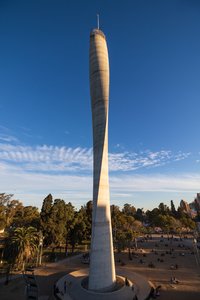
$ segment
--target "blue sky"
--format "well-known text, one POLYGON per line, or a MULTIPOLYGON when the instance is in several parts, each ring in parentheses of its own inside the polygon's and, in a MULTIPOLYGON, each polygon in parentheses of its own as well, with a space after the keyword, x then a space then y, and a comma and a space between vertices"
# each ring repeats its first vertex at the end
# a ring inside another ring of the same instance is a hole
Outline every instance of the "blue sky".
POLYGON ((164 201, 168 205, 172 198, 177 205, 182 198, 190 202, 200 190, 200 140, 199 135, 200 121, 199 117, 200 105, 200 2, 192 0, 104 1, 68 1, 36 0, 24 1, 0 0, 0 108, 1 112, 0 125, 0 192, 12 193, 26 205, 41 206, 43 198, 49 193, 72 203, 78 208, 92 198, 92 135, 89 87, 89 34, 92 28, 96 26, 96 14, 100 13, 100 26, 106 35, 108 43, 110 66, 109 155, 111 203, 121 206, 125 203, 131 203, 137 207, 152 208, 164 201))

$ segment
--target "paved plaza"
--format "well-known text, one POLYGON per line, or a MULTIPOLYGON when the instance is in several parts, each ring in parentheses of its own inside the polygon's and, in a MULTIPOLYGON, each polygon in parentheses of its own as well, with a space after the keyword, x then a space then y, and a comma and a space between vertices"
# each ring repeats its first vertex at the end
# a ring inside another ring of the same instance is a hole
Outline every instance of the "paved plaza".
MULTIPOLYGON (((158 299, 165 300, 189 300, 199 300, 200 292, 200 267, 197 254, 193 248, 192 240, 190 239, 180 241, 179 239, 170 241, 165 237, 164 239, 154 236, 152 240, 142 242, 138 242, 138 251, 132 250, 132 260, 129 259, 127 251, 119 254, 115 254, 116 268, 118 273, 119 268, 126 275, 134 282, 134 278, 131 278, 131 273, 135 273, 144 277, 155 286, 161 285, 160 295, 158 299), (173 276, 180 282, 178 283, 171 283, 170 281, 173 276), (171 253, 170 249, 174 249, 171 253), (153 267, 150 266, 152 262, 153 267)), ((37 269, 35 272, 36 279, 39 287, 39 300, 54 299, 53 294, 53 285, 62 277, 69 273, 85 268, 88 266, 81 263, 81 255, 65 259, 56 263, 52 263, 37 269)), ((22 278, 18 278, 10 282, 6 287, 2 281, 0 287, 1 300, 25 299, 25 286, 22 278)))

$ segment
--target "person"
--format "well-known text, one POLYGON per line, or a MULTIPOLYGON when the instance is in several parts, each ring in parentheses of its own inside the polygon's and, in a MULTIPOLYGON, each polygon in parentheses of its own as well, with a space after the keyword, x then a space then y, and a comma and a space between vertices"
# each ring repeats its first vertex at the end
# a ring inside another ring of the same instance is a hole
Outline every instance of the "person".
POLYGON ((170 282, 172 284, 178 284, 180 282, 175 278, 177 277, 171 277, 170 282))
POLYGON ((64 294, 66 294, 67 289, 67 285, 65 280, 64 282, 64 294))
POLYGON ((54 283, 53 290, 54 296, 56 296, 56 295, 59 291, 58 287, 57 287, 56 283, 54 283))
POLYGON ((154 296, 155 290, 152 286, 149 294, 149 299, 153 298, 154 296))
POLYGON ((161 287, 161 285, 160 285, 156 287, 155 290, 155 295, 156 297, 160 296, 160 294, 159 290, 161 287))
POLYGON ((125 278, 125 285, 128 286, 130 285, 128 280, 126 276, 125 278))
POLYGON ((59 289, 57 285, 56 286, 56 282, 53 287, 54 291, 54 296, 57 297, 55 296, 59 293, 59 289))
POLYGON ((173 277, 173 283, 178 284, 180 282, 175 278, 177 277, 173 277))

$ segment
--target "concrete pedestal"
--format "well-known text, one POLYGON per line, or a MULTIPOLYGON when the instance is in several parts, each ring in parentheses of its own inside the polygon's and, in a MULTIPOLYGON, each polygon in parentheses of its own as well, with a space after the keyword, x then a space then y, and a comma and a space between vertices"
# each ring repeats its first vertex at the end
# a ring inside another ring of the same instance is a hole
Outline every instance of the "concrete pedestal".
POLYGON ((123 278, 128 277, 130 284, 130 286, 123 285, 120 289, 115 290, 111 292, 97 292, 86 289, 82 287, 82 282, 88 275, 88 269, 81 269, 77 271, 71 273, 61 278, 57 283, 58 288, 61 293, 58 295, 60 299, 65 300, 132 300, 136 294, 139 300, 145 300, 149 294, 151 287, 148 281, 143 277, 131 271, 123 270, 123 268, 118 268, 117 271, 119 277, 123 278), (65 294, 64 287, 64 282, 66 282, 66 292, 65 294), (133 283, 133 289, 131 288, 133 283))

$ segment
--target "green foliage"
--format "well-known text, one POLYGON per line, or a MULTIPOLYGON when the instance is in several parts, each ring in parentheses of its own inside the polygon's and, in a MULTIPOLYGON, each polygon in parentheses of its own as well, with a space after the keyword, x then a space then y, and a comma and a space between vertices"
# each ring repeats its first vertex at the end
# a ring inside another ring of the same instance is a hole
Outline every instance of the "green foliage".
POLYGON ((52 244, 53 244, 58 247, 65 243, 66 229, 66 208, 65 203, 64 201, 59 199, 55 199, 51 211, 51 218, 52 224, 51 229, 52 244))
MULTIPOLYGON (((0 229, 4 228, 9 234, 6 243, 5 256, 10 263, 17 261, 19 264, 27 261, 34 251, 39 230, 42 230, 44 238, 44 247, 52 247, 53 251, 56 247, 64 248, 67 253, 68 245, 71 243, 72 251, 85 240, 90 241, 91 237, 92 219, 92 201, 89 201, 77 211, 70 202, 68 203, 61 199, 54 199, 50 193, 44 200, 40 214, 37 208, 32 206, 24 206, 19 200, 11 200, 13 195, 2 193, 0 195, 0 229), (31 230, 34 238, 31 241, 29 233, 31 230)), ((133 244, 137 248, 137 237, 142 234, 150 234, 154 231, 154 227, 160 227, 164 232, 168 233, 176 231, 181 235, 185 230, 194 230, 196 224, 187 213, 180 207, 176 210, 172 199, 169 207, 161 202, 158 207, 148 211, 145 213, 141 207, 137 209, 131 204, 124 204, 122 209, 114 205, 111 206, 111 216, 114 246, 120 251, 126 248, 130 249, 133 244)), ((199 216, 195 218, 198 220, 199 216)))
POLYGON ((0 205, 0 230, 5 228, 6 224, 6 220, 5 207, 2 205, 0 205))
POLYGON ((130 204, 126 204, 128 203, 124 204, 124 206, 122 210, 122 211, 125 215, 134 216, 136 212, 136 208, 130 204))
POLYGON ((80 211, 75 213, 75 217, 74 218, 73 223, 69 232, 68 237, 70 243, 72 247, 72 252, 74 252, 74 249, 77 244, 81 244, 84 239, 86 239, 87 229, 87 224, 86 226, 84 215, 82 211, 80 209, 80 211))
POLYGON ((0 207, 2 205, 6 205, 10 200, 13 196, 13 194, 0 193, 0 207))
POLYGON ((86 233, 86 239, 90 239, 91 238, 92 222, 92 201, 88 201, 85 206, 82 206, 80 210, 80 211, 83 216, 84 222, 85 222, 86 230, 85 235, 86 233))
POLYGON ((51 216, 51 211, 53 204, 53 198, 51 194, 50 194, 44 199, 40 215, 41 221, 41 225, 44 237, 44 245, 48 246, 52 244, 52 230, 54 226, 51 216))
POLYGON ((17 263, 20 268, 21 266, 23 271, 24 269, 25 264, 29 258, 35 254, 38 246, 38 233, 36 228, 32 227, 20 227, 15 229, 15 230, 10 232, 10 234, 7 239, 4 253, 4 257, 11 261, 12 264, 17 263))
POLYGON ((40 215, 38 209, 38 208, 31 206, 27 206, 23 207, 23 205, 21 209, 16 211, 13 217, 12 224, 11 222, 12 227, 16 228, 19 227, 34 227, 38 229, 40 228, 40 215))
POLYGON ((116 241, 116 245, 118 252, 120 252, 125 249, 127 245, 126 240, 126 234, 123 230, 119 230, 117 233, 116 241))
POLYGON ((196 226, 195 227, 195 222, 188 216, 186 215, 180 218, 180 222, 183 224, 181 225, 187 229, 185 230, 194 230, 196 226))
POLYGON ((163 203, 160 203, 158 207, 160 214, 164 215, 168 215, 170 212, 169 207, 163 203))
POLYGON ((136 211, 136 212, 134 216, 136 220, 143 222, 145 221, 145 212, 144 214, 143 208, 138 208, 136 211))
POLYGON ((28 206, 24 207, 22 203, 18 200, 11 200, 12 195, 0 194, 0 229, 6 228, 5 229, 21 227, 23 226, 27 227, 31 226, 39 228, 40 224, 40 217, 39 213, 38 208, 30 206, 28 206))
POLYGON ((177 215, 177 213, 173 200, 170 201, 171 207, 171 212, 172 216, 176 217, 177 215))
POLYGON ((10 200, 11 199, 13 195, 11 194, 0 193, 0 229, 4 229, 6 227, 7 223, 7 208, 9 204, 10 200))
POLYGON ((119 207, 112 205, 111 208, 111 215, 113 232, 114 242, 115 246, 119 252, 125 249, 125 248, 129 248, 129 250, 133 242, 135 242, 138 236, 142 231, 143 225, 142 227, 142 223, 134 218, 136 211, 134 207, 129 204, 125 204, 121 212, 119 208, 119 207))
POLYGON ((44 242, 45 246, 60 247, 65 243, 67 249, 68 238, 69 234, 73 227, 75 211, 74 208, 70 202, 67 205, 63 200, 59 199, 55 199, 53 203, 53 198, 51 194, 50 194, 44 199, 40 215, 41 217, 41 224, 44 237, 44 242))

